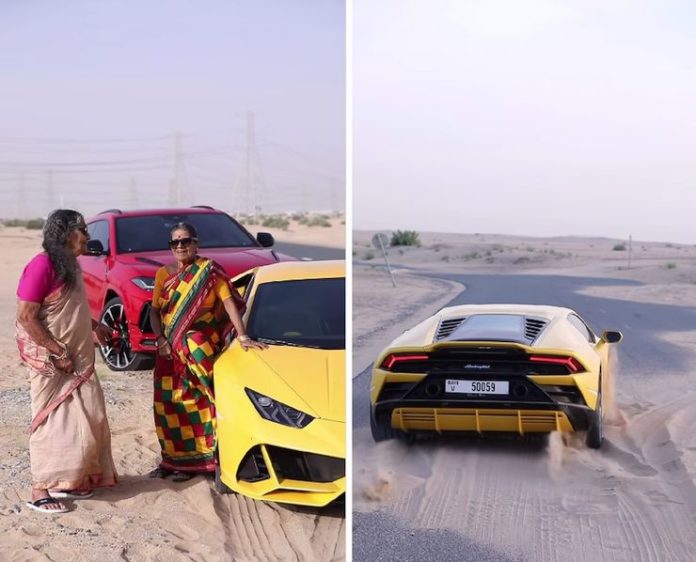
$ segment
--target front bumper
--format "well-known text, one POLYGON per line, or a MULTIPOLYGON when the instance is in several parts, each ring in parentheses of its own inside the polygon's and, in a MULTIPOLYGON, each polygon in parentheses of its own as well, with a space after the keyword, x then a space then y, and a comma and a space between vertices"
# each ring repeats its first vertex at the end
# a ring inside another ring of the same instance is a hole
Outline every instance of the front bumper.
POLYGON ((255 499, 319 507, 324 506, 333 501, 345 492, 345 458, 334 457, 264 444, 253 447, 242 457, 234 478, 233 485, 228 484, 229 474, 223 470, 223 482, 236 491, 255 499))
POLYGON ((245 396, 243 400, 237 401, 228 409, 223 402, 218 410, 218 452, 222 482, 234 491, 256 499, 301 505, 320 507, 327 505, 345 493, 346 486, 345 469, 345 423, 316 418, 306 428, 298 429, 262 419, 245 396))

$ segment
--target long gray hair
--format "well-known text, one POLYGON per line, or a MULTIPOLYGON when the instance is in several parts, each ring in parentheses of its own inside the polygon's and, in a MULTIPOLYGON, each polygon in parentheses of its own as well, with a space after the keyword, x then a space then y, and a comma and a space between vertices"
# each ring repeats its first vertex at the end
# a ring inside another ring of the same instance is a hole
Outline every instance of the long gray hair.
POLYGON ((56 281, 65 283, 67 288, 72 288, 75 283, 79 263, 66 246, 69 233, 84 223, 84 217, 78 212, 73 210, 57 209, 50 213, 43 228, 43 241, 42 246, 50 258, 56 274, 56 281))

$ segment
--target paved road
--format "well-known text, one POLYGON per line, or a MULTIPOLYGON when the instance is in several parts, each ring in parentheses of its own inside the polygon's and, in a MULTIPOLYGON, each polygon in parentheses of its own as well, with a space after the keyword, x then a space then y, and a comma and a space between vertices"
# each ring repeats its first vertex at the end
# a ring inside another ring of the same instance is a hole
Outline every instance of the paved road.
POLYGON ((324 260, 345 259, 345 250, 333 248, 305 245, 276 242, 273 247, 274 250, 280 253, 295 257, 299 259, 324 260))
MULTIPOLYGON (((682 307, 631 302, 577 294, 576 291, 589 285, 635 285, 640 283, 620 280, 556 276, 474 275, 442 275, 435 277, 463 283, 468 288, 449 304, 516 303, 558 305, 576 309, 597 333, 606 330, 621 330, 625 336, 620 348, 622 383, 630 383, 630 378, 645 377, 659 377, 662 372, 680 371, 692 366, 686 353, 680 348, 656 337, 656 332, 675 332, 691 330, 696 326, 696 310, 682 307)), ((450 560, 453 552, 458 553, 456 559, 489 561, 506 559, 455 533, 408 528, 408 522, 400 521, 384 511, 373 513, 354 513, 353 546, 353 560, 450 560)), ((353 430, 369 427, 369 394, 368 390, 370 366, 353 381, 353 430)), ((369 431, 361 431, 360 435, 369 435, 369 431)))

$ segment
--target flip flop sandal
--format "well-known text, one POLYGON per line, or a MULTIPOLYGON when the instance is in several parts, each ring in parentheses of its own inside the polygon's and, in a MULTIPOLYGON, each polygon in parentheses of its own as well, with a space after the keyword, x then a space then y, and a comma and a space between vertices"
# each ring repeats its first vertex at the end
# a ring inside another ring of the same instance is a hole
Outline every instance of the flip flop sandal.
POLYGON ((158 478, 163 479, 172 474, 172 472, 168 470, 164 469, 160 467, 157 467, 148 473, 149 478, 158 478))
POLYGON ((58 490, 54 491, 48 491, 52 498, 69 499, 84 499, 91 498, 94 494, 94 490, 83 491, 73 490, 58 490))
POLYGON ((63 506, 62 508, 56 509, 51 509, 44 506, 51 505, 61 505, 61 502, 51 496, 46 498, 42 498, 35 501, 30 501, 26 502, 27 507, 34 510, 44 513, 53 514, 63 513, 68 512, 67 507, 63 506))
POLYGON ((175 482, 182 482, 187 481, 195 477, 197 475, 193 473, 179 471, 175 471, 172 476, 171 480, 175 482))

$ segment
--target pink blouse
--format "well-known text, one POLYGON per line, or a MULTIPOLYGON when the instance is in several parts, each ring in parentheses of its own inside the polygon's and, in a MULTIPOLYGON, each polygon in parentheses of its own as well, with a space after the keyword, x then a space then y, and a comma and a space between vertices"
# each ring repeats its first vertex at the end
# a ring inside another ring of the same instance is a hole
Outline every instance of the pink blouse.
POLYGON ((49 257, 46 253, 40 253, 33 258, 26 266, 19 281, 17 292, 17 296, 20 300, 38 303, 40 303, 51 293, 61 285, 56 279, 55 271, 49 257))

